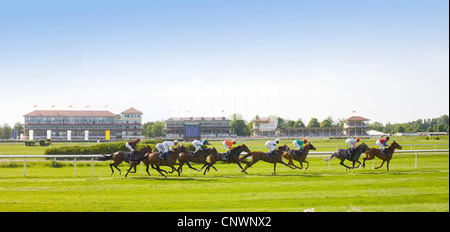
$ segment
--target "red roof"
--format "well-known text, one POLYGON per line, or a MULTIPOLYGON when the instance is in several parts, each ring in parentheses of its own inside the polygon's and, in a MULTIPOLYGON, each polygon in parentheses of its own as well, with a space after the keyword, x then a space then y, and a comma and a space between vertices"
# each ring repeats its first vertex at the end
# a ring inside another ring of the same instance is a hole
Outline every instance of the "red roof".
POLYGON ((123 114, 143 114, 143 113, 139 111, 132 107, 120 113, 123 114))
POLYGON ((345 121, 369 121, 371 120, 360 116, 352 116, 352 117, 342 120, 345 121))
POLYGON ((34 111, 24 115, 24 117, 114 117, 117 116, 109 111, 85 111, 65 110, 36 110, 34 111))

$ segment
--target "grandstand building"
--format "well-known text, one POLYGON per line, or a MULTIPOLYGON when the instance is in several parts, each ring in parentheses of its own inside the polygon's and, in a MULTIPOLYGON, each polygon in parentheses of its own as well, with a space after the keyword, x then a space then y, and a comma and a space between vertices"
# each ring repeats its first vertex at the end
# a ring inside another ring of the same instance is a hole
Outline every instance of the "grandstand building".
POLYGON ((173 117, 166 120, 165 124, 166 136, 169 138, 183 138, 187 140, 199 139, 204 138, 211 138, 230 137, 231 133, 232 133, 231 120, 224 117, 173 117))
POLYGON ((24 115, 24 134, 26 139, 32 139, 37 140, 49 138, 53 140, 102 140, 106 138, 109 131, 109 139, 125 139, 141 137, 142 125, 142 115, 143 113, 133 108, 124 111, 119 114, 115 114, 105 110, 101 111, 85 110, 36 110, 24 115))

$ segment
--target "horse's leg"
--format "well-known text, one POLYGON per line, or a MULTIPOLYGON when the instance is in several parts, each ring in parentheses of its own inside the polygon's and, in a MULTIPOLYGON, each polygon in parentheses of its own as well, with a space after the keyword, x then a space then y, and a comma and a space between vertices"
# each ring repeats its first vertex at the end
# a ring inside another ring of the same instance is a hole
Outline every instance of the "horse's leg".
POLYGON ((254 164, 260 160, 256 160, 255 157, 252 157, 252 158, 251 162, 249 162, 247 163, 245 168, 241 170, 241 172, 245 172, 246 173, 245 171, 254 164))
POLYGON ((182 168, 184 165, 184 163, 180 163, 179 168, 178 166, 177 172, 181 173, 182 172, 182 168))
POLYGON ((130 162, 130 167, 127 172, 125 176, 126 178, 127 176, 130 172, 130 170, 134 167, 132 166, 137 164, 131 163, 130 162))
POLYGON ((389 171, 389 166, 390 160, 387 160, 387 171, 389 171))
MULTIPOLYGON (((291 159, 289 159, 288 165, 292 165, 293 166, 297 169, 301 169, 304 167, 300 166, 302 167, 299 167, 294 164, 292 157, 291 159)), ((301 166, 301 161, 300 164, 301 166)))
POLYGON ((163 176, 166 177, 161 171, 163 170, 160 169, 160 165, 158 164, 154 165, 156 166, 156 170, 163 176))
POLYGON ((110 167, 112 172, 111 175, 115 174, 114 173, 113 166, 114 163, 109 164, 110 167))
POLYGON ((277 162, 274 162, 274 170, 273 175, 276 175, 276 166, 277 162))
POLYGON ((374 159, 374 157, 371 157, 369 153, 368 155, 366 152, 366 157, 363 158, 363 162, 362 166, 363 170, 365 167, 365 161, 368 160, 374 159))
POLYGON ((352 168, 350 168, 350 167, 344 164, 344 161, 346 160, 341 160, 340 164, 345 167, 346 167, 347 170, 352 168))
MULTIPOLYGON (((305 169, 306 171, 309 167, 309 162, 307 161, 303 161, 300 163, 304 162, 307 163, 307 167, 305 169)), ((302 167, 303 167, 303 166, 302 165, 302 167)))
POLYGON ((359 165, 355 168, 359 168, 361 166, 361 162, 358 160, 354 162, 357 162, 359 165))
POLYGON ((243 168, 240 163, 239 160, 237 163, 241 170, 241 172, 245 172, 243 173, 248 174, 247 172, 243 170, 243 168))
POLYGON ((146 171, 148 174, 149 175, 150 175, 149 170, 149 166, 151 165, 147 164, 146 165, 146 171))
POLYGON ((203 175, 207 174, 205 173, 208 172, 209 172, 209 170, 212 165, 210 164, 209 163, 207 167, 206 167, 203 175))
POLYGON ((205 163, 199 171, 203 170, 203 168, 204 168, 209 165, 206 163, 205 163))
MULTIPOLYGON (((277 162, 280 163, 294 170, 295 168, 287 164, 283 161, 282 160, 277 162)), ((295 165, 294 164, 294 166, 295 166, 295 165)))
POLYGON ((136 169, 137 165, 138 164, 134 165, 134 171, 132 172, 129 173, 136 173, 137 172, 136 169))
POLYGON ((118 167, 117 165, 113 165, 119 172, 120 176, 121 175, 121 171, 118 167))
POLYGON ((378 169, 382 167, 385 161, 383 158, 381 165, 379 167, 375 167, 374 169, 378 169))
MULTIPOLYGON (((201 168, 199 171, 199 169, 195 169, 195 168, 191 166, 190 162, 185 163, 189 166, 188 167, 199 172, 200 170, 201 172, 201 168)), ((181 168, 181 165, 180 166, 181 168)))

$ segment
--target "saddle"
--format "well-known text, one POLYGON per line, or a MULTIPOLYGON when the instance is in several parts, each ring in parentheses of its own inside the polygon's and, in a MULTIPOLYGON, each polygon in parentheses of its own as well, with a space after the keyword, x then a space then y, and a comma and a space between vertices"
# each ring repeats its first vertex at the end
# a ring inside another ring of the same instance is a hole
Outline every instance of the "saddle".
POLYGON ((145 156, 139 152, 136 151, 133 155, 131 152, 127 152, 124 154, 124 158, 127 159, 129 159, 131 161, 136 161, 143 160, 141 159, 145 156))
POLYGON ((125 152, 124 154, 124 158, 127 159, 129 159, 131 155, 131 152, 125 152))
POLYGON ((297 156, 301 155, 301 152, 297 150, 293 150, 293 155, 297 156))

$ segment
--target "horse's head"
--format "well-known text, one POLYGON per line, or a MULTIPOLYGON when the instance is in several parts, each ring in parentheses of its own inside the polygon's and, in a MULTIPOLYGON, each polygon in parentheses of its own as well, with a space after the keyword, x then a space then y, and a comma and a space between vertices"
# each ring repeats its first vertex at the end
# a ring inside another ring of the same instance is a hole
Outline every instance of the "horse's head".
POLYGON ((138 152, 143 153, 151 153, 152 152, 152 148, 151 147, 147 145, 147 146, 143 148, 138 152))
POLYGON ((402 146, 400 145, 394 140, 392 144, 391 143, 391 147, 395 147, 394 148, 402 150, 402 146))
POLYGON ((214 155, 218 153, 215 147, 214 146, 211 150, 211 154, 214 155))
POLYGON ((186 148, 183 143, 182 145, 177 147, 175 150, 175 152, 179 153, 183 152, 184 153, 186 152, 186 148))
POLYGON ((316 150, 316 147, 313 146, 312 143, 308 142, 309 149, 312 150, 316 150))
POLYGON ((359 145, 361 148, 361 152, 365 152, 365 151, 369 150, 369 148, 365 143, 361 143, 363 144, 359 145))
POLYGON ((286 143, 285 145, 281 146, 278 147, 278 150, 286 152, 289 152, 290 150, 290 149, 287 145, 286 143))
POLYGON ((252 153, 251 152, 248 147, 244 144, 243 144, 239 146, 234 149, 239 149, 241 152, 244 151, 248 153, 252 153))

